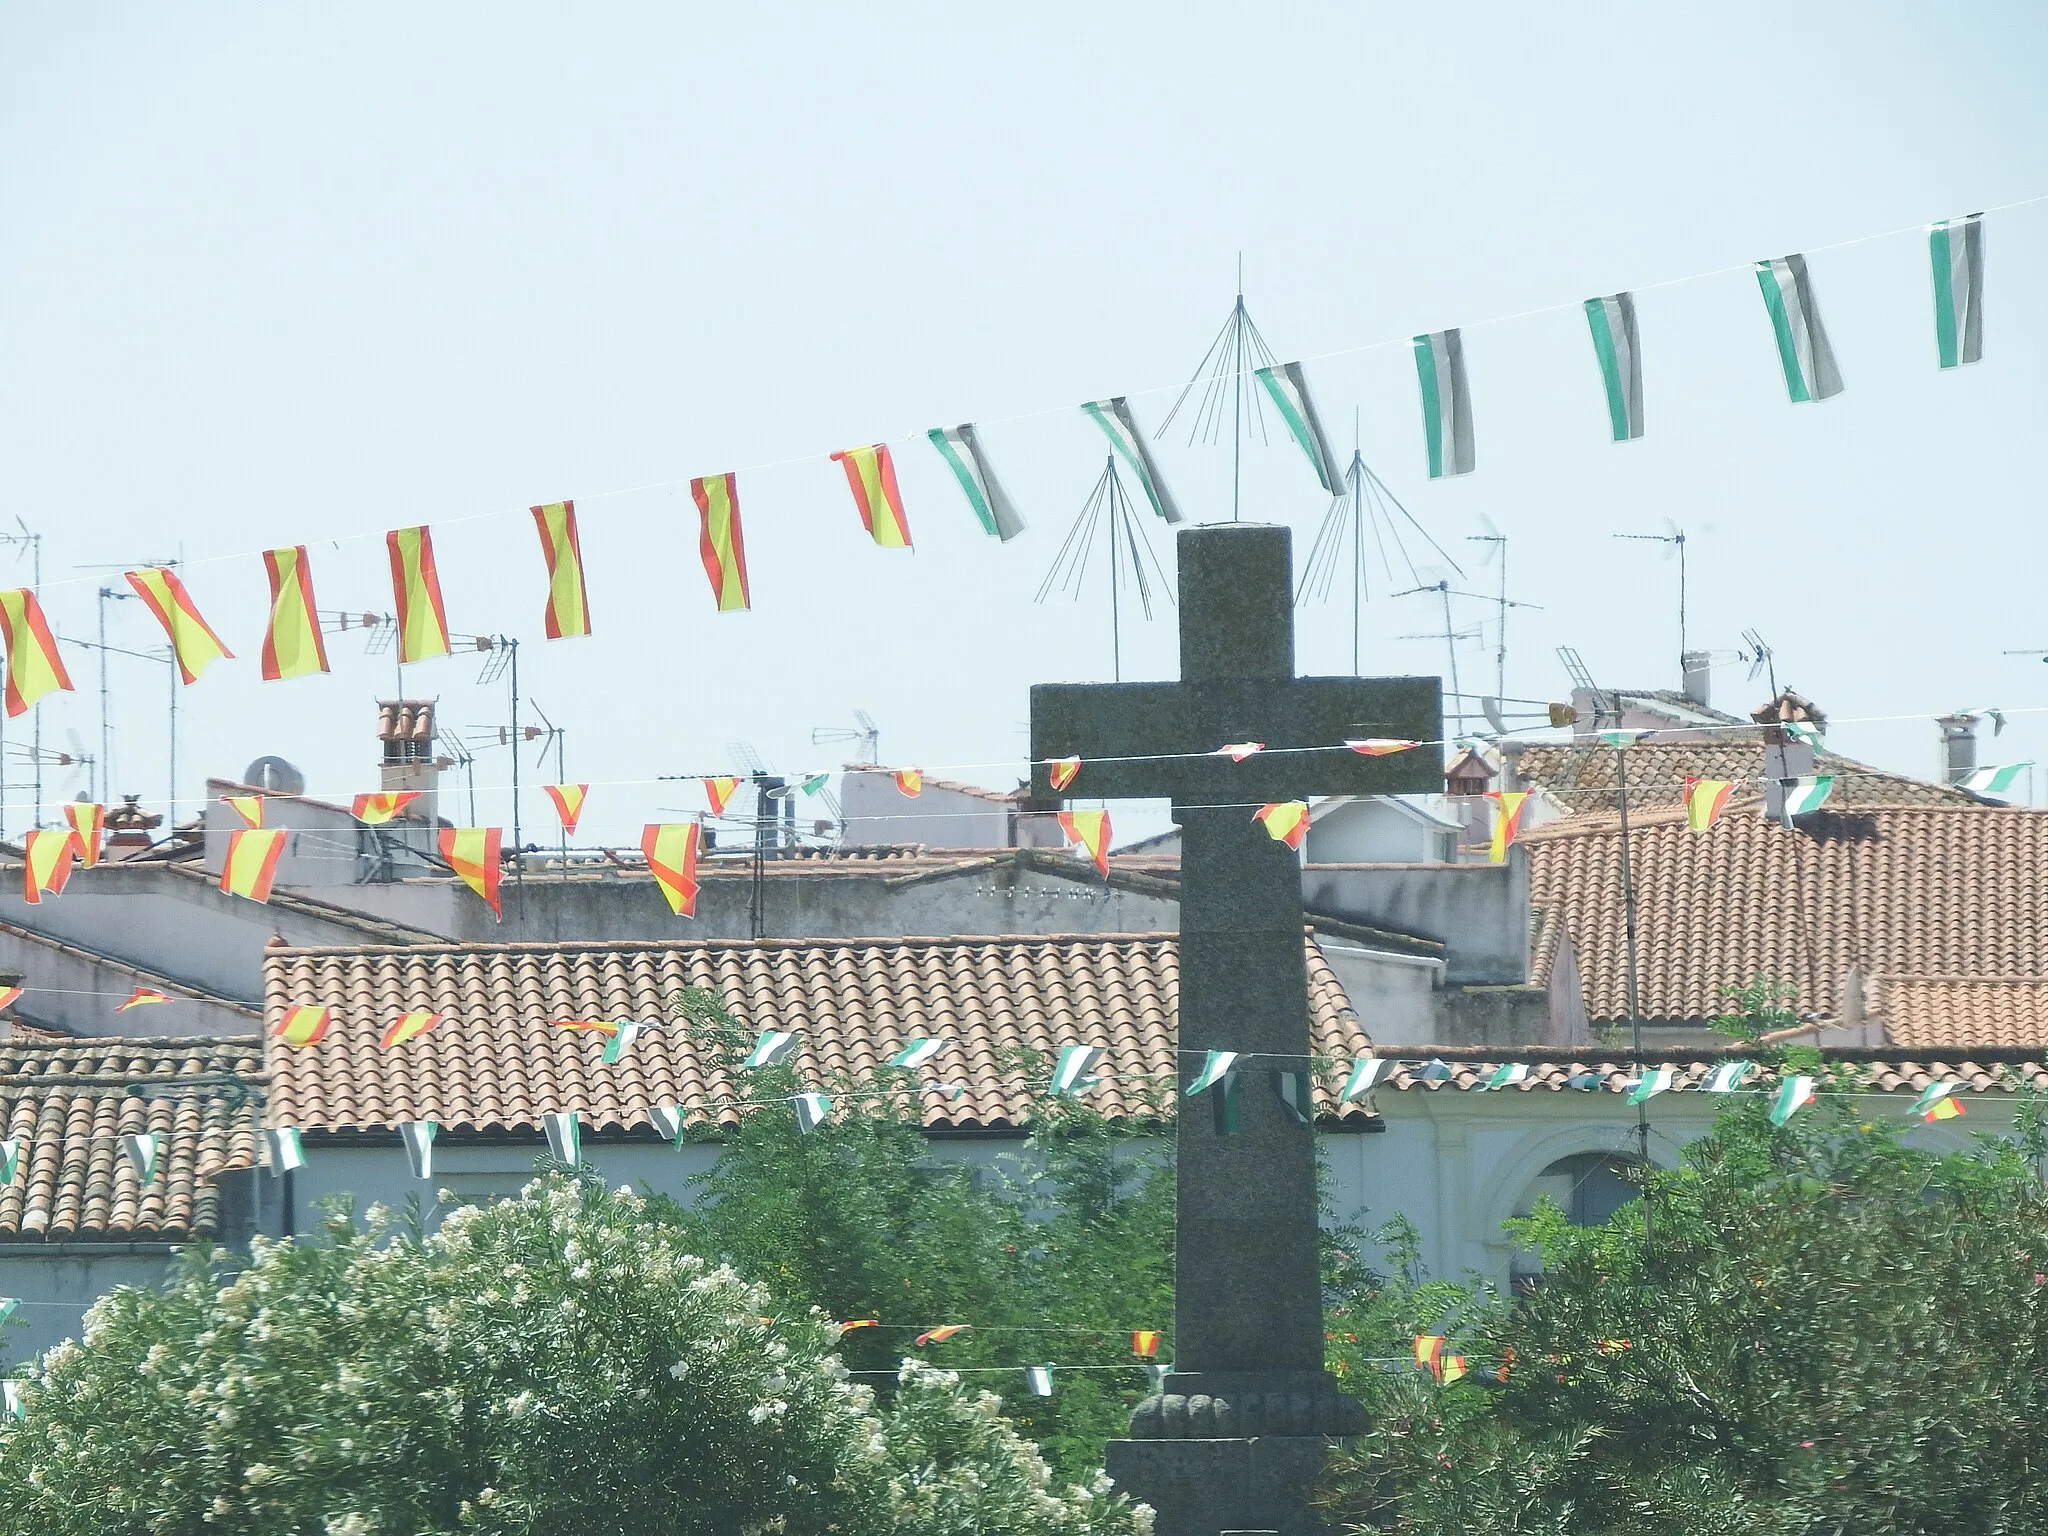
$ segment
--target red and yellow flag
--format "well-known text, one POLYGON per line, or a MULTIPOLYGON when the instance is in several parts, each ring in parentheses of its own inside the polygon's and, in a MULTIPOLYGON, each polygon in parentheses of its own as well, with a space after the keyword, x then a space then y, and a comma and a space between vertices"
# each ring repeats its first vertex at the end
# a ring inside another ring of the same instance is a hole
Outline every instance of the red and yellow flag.
POLYGON ((448 630, 430 533, 426 525, 387 532, 387 541, 397 613, 399 663, 406 664, 450 653, 448 630))
POLYGON ((831 457, 843 466, 864 526, 878 546, 911 548, 912 544, 888 446, 876 444, 832 453, 831 457))
POLYGON ((907 797, 915 797, 921 794, 923 785, 922 772, 916 768, 897 769, 893 776, 899 792, 907 797))
POLYGON ((439 1013, 424 1009, 407 1011, 387 1026, 380 1037, 380 1046, 387 1049, 401 1045, 426 1033, 443 1021, 439 1013))
POLYGON ((1495 863, 1505 863, 1508 847, 1514 842, 1519 830, 1519 823, 1529 797, 1529 791, 1489 791, 1489 797, 1496 800, 1497 806, 1489 859, 1495 863))
POLYGON ((1937 1099, 1922 1112, 1922 1117, 1925 1122, 1932 1123, 1957 1117, 1967 1113, 1965 1106, 1951 1096, 1945 1096, 1937 1099))
POLYGON ((50 691, 71 691, 73 686, 59 654, 57 645, 34 591, 26 588, 0 591, 0 637, 4 637, 5 663, 4 709, 8 717, 21 715, 50 691))
POLYGON ((1416 748, 1421 743, 1404 739, 1368 738, 1364 739, 1346 739, 1345 746, 1356 753, 1368 756, 1390 755, 1416 748))
POLYGON ((737 777, 729 776, 707 777, 703 780, 708 804, 713 816, 722 816, 739 782, 737 777))
POLYGON ((1308 807, 1305 801, 1293 800, 1262 805, 1254 814, 1254 819, 1263 823, 1269 836, 1297 852, 1302 848, 1309 825, 1308 807))
POLYGON ((680 916, 693 917, 698 887, 696 870, 701 834, 699 824, 694 822, 671 824, 649 824, 644 828, 641 846, 649 868, 673 913, 680 916))
POLYGON ((275 680, 329 672, 305 545, 269 550, 263 555, 271 593, 271 611, 262 650, 262 679, 275 680))
POLYGON ((1720 816, 1732 792, 1733 781, 1688 777, 1684 781, 1683 795, 1688 827, 1695 833, 1705 833, 1720 816))
POLYGON ((351 812, 355 818, 367 824, 382 824, 393 820, 412 802, 419 798, 419 792, 409 791, 358 794, 354 799, 351 812))
POLYGON ((12 1007, 24 994, 25 988, 19 985, 12 985, 0 989, 0 1010, 12 1007))
POLYGON ((75 851, 81 867, 91 868, 100 861, 103 843, 105 807, 97 803, 78 801, 65 803, 65 812, 75 843, 75 851))
POLYGON ((496 917, 502 918, 500 887, 502 875, 502 830, 496 827, 454 827, 440 829, 438 842, 441 856, 458 876, 487 903, 496 917))
POLYGON ((1052 760, 1049 772, 1049 778, 1052 789, 1056 792, 1063 791, 1074 781, 1080 769, 1082 760, 1077 756, 1052 760))
POLYGON ((1064 811, 1058 813, 1058 821, 1069 842, 1085 849, 1102 875, 1108 875, 1108 852, 1111 835, 1110 815, 1106 810, 1064 811))
POLYGON ((554 1027, 577 1032, 590 1032, 609 1039, 617 1035, 619 1027, 616 1023, 596 1020, 572 1020, 565 1019, 552 1021, 554 1027))
POLYGON ((589 789, 588 784, 551 784, 543 787, 555 807, 564 834, 574 835, 589 789))
POLYGON ((700 553, 719 611, 740 611, 751 607, 735 473, 692 479, 691 490, 701 516, 700 553))
POLYGON ((588 636, 591 632, 582 559, 573 500, 532 507, 533 513, 549 575, 549 594, 545 618, 545 633, 549 639, 588 636))
POLYGON ((841 1333, 863 1328, 880 1326, 880 1320, 876 1318, 848 1320, 837 1325, 841 1333))
POLYGON ((220 891, 261 903, 269 900, 277 866, 284 851, 288 833, 286 829, 264 829, 252 827, 234 830, 230 835, 219 881, 220 891))
POLYGON ((1233 762, 1241 762, 1265 749, 1264 743, 1254 741, 1227 744, 1219 748, 1209 755, 1229 756, 1233 762))
POLYGON ((167 632, 184 685, 194 683, 213 661, 234 656, 202 617, 178 575, 168 567, 151 567, 125 573, 126 579, 167 632))
POLYGON ((24 834, 24 902, 39 905, 46 890, 52 896, 61 894, 71 874, 77 846, 75 832, 50 829, 32 829, 24 834))
POLYGON ((1440 1377, 1442 1354, 1446 1340, 1442 1335, 1417 1334, 1413 1340, 1413 1353, 1417 1368, 1430 1370, 1432 1374, 1440 1377))
POLYGON ((1466 1357, 1460 1354, 1442 1356, 1440 1378, 1444 1384, 1451 1384, 1468 1374, 1468 1362, 1466 1357))
POLYGON ((1152 1358, 1157 1356, 1161 1340, 1160 1330, 1139 1329, 1132 1331, 1132 1354, 1142 1358, 1152 1358))
POLYGON ((272 1035, 294 1046, 310 1046, 321 1040, 332 1025, 332 1008, 321 1006, 295 1004, 288 1007, 272 1030, 272 1035))
POLYGON ((918 1347, 924 1347, 931 1343, 943 1342, 961 1333, 970 1329, 972 1325, 943 1325, 929 1329, 917 1336, 915 1342, 918 1347))
POLYGON ((141 1006, 167 1003, 171 1001, 170 997, 157 989, 144 986, 137 986, 129 997, 115 1007, 114 1012, 123 1012, 141 1006))
POLYGON ((249 828, 262 828, 264 819, 263 798, 259 795, 230 795, 221 797, 222 802, 233 810, 249 828))

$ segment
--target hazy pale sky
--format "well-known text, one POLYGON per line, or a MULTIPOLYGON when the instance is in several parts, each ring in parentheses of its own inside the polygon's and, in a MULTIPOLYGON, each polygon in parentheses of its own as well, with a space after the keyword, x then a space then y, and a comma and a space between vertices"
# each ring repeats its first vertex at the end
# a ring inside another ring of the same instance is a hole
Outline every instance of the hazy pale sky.
MULTIPOLYGON (((0 8, 0 464, 9 512, 43 535, 44 601, 60 632, 91 637, 100 564, 183 555, 196 601, 238 654, 181 696, 181 800, 264 752, 288 756, 331 798, 374 786, 373 701, 393 687, 391 660, 331 634, 331 677, 260 683, 264 546, 307 542, 323 608, 390 609, 383 530, 433 524, 451 628, 520 635, 526 691, 566 731, 569 777, 593 781, 589 833, 623 842, 662 806, 699 807, 695 788, 626 781, 723 769, 740 740, 786 771, 838 762, 809 732, 870 710, 887 760, 1002 784, 1021 771, 1028 684, 1109 675, 1101 564, 1081 602, 1032 600, 1101 466, 1104 442, 1075 406, 1119 392, 1154 430, 1229 310, 1240 251, 1248 306, 1281 360, 1299 359, 1347 450, 1356 410, 1367 459, 1469 571, 1486 518, 1508 536, 1512 596, 1508 692, 1562 698, 1561 643, 1612 683, 1676 685, 1675 569, 1617 532, 1689 531, 1692 643, 1732 655, 1752 625, 1776 647, 1779 675, 1837 717, 1831 746, 1921 774, 1935 766, 1933 714, 1959 706, 2048 704, 2048 668, 2001 650, 2048 643, 2037 443, 2048 406, 2048 202, 1989 218, 1985 361, 1944 375, 1935 366, 1924 222, 2048 194, 2048 11, 2036 4, 1081 5, 112 5, 65 2, 0 8), (870 545, 830 450, 975 420, 1031 529, 1008 546, 981 535, 937 455, 920 440, 895 445, 915 554, 870 545), (1788 404, 1750 262, 1805 249, 1848 388, 1821 405, 1788 404), (1458 481, 1428 482, 1409 335, 1466 326, 1479 469, 1458 481), (1630 287, 1639 292, 1648 436, 1612 444, 1579 299, 1630 287), (544 641, 542 564, 527 505, 567 497, 579 501, 595 637, 544 641), (687 478, 738 467, 755 611, 712 611, 687 478)), ((165 667, 114 657, 115 789, 165 797, 165 667)), ((1365 622, 1367 671, 1441 671, 1438 611, 1374 576, 1365 622)), ((1292 526, 1304 558, 1325 501, 1279 429, 1246 453, 1247 510, 1292 526)), ((1229 515, 1229 451, 1161 435, 1165 475, 1195 518, 1229 515)), ((406 669, 453 726, 495 725, 506 705, 465 656, 406 669)), ((66 647, 79 693, 42 704, 45 747, 98 743, 97 660, 66 647)), ((1348 669, 1349 611, 1339 602, 1302 610, 1301 668, 1348 669)), ((1172 612, 1126 626, 1125 676, 1171 675, 1172 612)), ((1491 610, 1463 604, 1465 680, 1491 679, 1491 610)), ((2048 715, 2019 715, 1986 759, 2048 756, 2048 715)), ((108 606, 109 641, 146 649, 161 635, 134 600, 108 606)), ((7 722, 10 831, 26 813, 25 720, 7 722)), ((1766 695, 1733 661, 1716 675, 1717 702, 1747 709, 1766 695)), ((489 752, 478 782, 505 783, 504 753, 489 752)), ((483 819, 509 820, 508 796, 487 790, 483 819)))

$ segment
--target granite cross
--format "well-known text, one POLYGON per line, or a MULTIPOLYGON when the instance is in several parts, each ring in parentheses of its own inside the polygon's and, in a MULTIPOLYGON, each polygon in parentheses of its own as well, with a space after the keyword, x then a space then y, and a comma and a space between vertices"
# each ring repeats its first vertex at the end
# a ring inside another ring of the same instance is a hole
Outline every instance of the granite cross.
POLYGON ((1347 738, 1390 737, 1433 743, 1442 735, 1437 678, 1295 677, 1289 530, 1239 523, 1186 529, 1178 535, 1181 682, 1034 686, 1030 704, 1036 799, 1170 797, 1181 834, 1179 1017, 1181 1082, 1190 1081, 1208 1049, 1243 1052, 1239 1123, 1223 1135, 1213 1114, 1184 1102, 1177 1123, 1176 1335, 1174 1373, 1134 1414, 1131 1440, 1112 1442, 1108 1464, 1120 1487, 1155 1507, 1161 1536, 1203 1536, 1224 1529, 1317 1530, 1305 1497, 1330 1435, 1357 1431, 1359 1412, 1324 1372, 1314 1137, 1275 1092, 1280 1072, 1309 1069, 1304 919, 1298 858, 1253 818, 1260 804, 1322 794, 1441 792, 1441 754, 1434 746, 1373 758, 1342 749, 1347 738), (1062 793, 1050 787, 1050 762, 1079 756, 1080 772, 1062 793), (1253 740, 1265 750, 1235 762, 1215 749, 1253 740))

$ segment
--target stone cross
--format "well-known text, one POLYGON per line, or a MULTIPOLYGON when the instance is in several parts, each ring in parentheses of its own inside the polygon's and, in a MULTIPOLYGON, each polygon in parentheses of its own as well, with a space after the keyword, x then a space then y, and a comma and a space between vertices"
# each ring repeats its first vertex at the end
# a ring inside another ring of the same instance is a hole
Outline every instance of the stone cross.
POLYGON ((1314 1139, 1276 1092, 1280 1072, 1309 1069, 1304 919, 1298 857, 1253 818, 1260 804, 1319 795, 1441 792, 1441 753, 1434 747, 1372 758, 1341 749, 1346 738, 1391 737, 1433 742, 1441 737, 1440 683, 1434 678, 1295 677, 1291 545, 1288 529, 1240 523, 1185 529, 1178 535, 1181 682, 1034 686, 1030 705, 1034 797, 1053 801, 1048 761, 1079 756, 1084 764, 1064 794, 1072 798, 1169 798, 1182 833, 1179 964, 1180 1080, 1191 1081, 1208 1049, 1242 1052, 1239 1125, 1227 1136, 1202 1101, 1183 1101, 1178 1117, 1175 1364, 1160 1393, 1139 1404, 1128 1440, 1111 1442, 1107 1465, 1121 1488, 1155 1507, 1160 1536, 1210 1536, 1229 1528, 1304 1533, 1322 1529, 1305 1498, 1331 1436, 1360 1430, 1360 1413, 1324 1371, 1314 1139), (1264 750, 1239 762, 1213 754, 1219 746, 1262 741, 1264 750))

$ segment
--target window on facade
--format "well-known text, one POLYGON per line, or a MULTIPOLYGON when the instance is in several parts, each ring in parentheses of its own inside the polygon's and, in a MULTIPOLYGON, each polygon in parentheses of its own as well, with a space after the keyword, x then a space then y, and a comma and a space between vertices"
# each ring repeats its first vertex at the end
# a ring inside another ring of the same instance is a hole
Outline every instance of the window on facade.
MULTIPOLYGON (((1527 1215, 1546 1197, 1563 1211, 1574 1226, 1598 1226, 1636 1198, 1640 1191, 1631 1178, 1632 1161, 1606 1152, 1579 1153, 1553 1162, 1533 1182, 1515 1214, 1527 1215)), ((1511 1266, 1511 1282, 1516 1293, 1527 1294, 1541 1282, 1541 1258, 1532 1251, 1517 1252, 1511 1266)))

